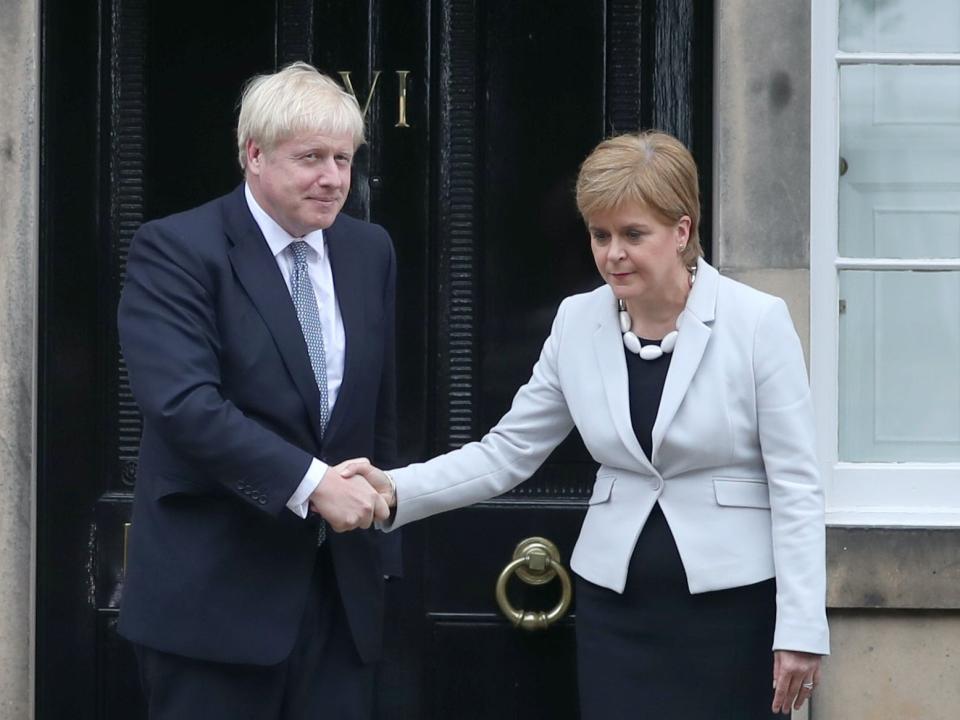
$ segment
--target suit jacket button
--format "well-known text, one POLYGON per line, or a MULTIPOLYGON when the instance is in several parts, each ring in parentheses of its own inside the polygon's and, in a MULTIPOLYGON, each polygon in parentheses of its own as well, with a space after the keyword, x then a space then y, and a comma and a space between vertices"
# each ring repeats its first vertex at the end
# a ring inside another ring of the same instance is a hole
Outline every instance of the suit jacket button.
POLYGON ((268 502, 267 498, 262 496, 258 496, 257 501, 260 505, 266 505, 268 502))

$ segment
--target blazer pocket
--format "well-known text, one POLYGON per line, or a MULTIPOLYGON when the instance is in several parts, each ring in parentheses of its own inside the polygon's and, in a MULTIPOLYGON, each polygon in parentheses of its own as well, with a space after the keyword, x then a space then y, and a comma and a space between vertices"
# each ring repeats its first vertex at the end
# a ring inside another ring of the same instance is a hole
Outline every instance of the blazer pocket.
POLYGON ((763 508, 770 509, 769 489, 766 481, 762 479, 730 478, 714 478, 713 481, 717 503, 722 506, 729 506, 763 508))
POLYGON ((590 506, 608 502, 612 493, 612 489, 616 479, 614 475, 605 475, 597 477, 595 483, 592 494, 588 502, 590 506))

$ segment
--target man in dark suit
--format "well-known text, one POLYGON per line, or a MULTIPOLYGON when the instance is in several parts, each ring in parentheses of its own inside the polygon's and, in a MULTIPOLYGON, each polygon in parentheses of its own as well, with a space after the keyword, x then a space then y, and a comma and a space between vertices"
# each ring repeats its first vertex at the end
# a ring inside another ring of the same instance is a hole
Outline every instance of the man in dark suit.
POLYGON ((144 424, 119 630, 135 646, 151 719, 366 718, 371 713, 373 668, 381 647, 384 574, 372 522, 389 516, 383 498, 360 478, 342 478, 335 464, 363 455, 388 468, 395 462, 394 308, 395 255, 384 229, 340 214, 349 189, 352 157, 363 140, 363 120, 355 99, 307 64, 297 63, 274 74, 253 78, 244 91, 238 125, 238 146, 246 181, 231 193, 192 210, 144 224, 132 242, 118 315, 120 341, 144 424))

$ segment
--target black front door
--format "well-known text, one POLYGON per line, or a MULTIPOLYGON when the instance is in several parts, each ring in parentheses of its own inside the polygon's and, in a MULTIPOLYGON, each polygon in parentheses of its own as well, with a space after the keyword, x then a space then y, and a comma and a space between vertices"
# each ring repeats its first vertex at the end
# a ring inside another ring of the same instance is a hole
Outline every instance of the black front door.
MULTIPOLYGON (((233 133, 236 102, 243 79, 295 59, 308 59, 350 87, 366 110, 369 143, 357 159, 349 212, 384 224, 394 237, 399 259, 400 445, 404 460, 420 460, 480 437, 508 407, 513 394, 528 376, 562 297, 597 285, 585 231, 575 212, 572 189, 579 162, 604 135, 644 127, 666 128, 691 144, 709 183, 712 4, 683 0, 549 2, 538 0, 270 1, 104 0, 100 3, 47 0, 43 8, 39 438, 37 718, 143 718, 132 654, 114 630, 123 587, 124 535, 133 488, 140 427, 117 346, 114 315, 128 244, 141 221, 190 207, 228 191, 240 180, 233 133)), ((575 608, 545 632, 516 629, 499 612, 493 590, 518 541, 539 535, 555 543, 566 567, 596 470, 577 436, 566 441, 531 480, 501 499, 416 524, 405 531, 405 578, 389 582, 389 636, 378 688, 379 718, 572 718, 577 716, 572 616, 575 608)), ((514 608, 545 611, 558 603, 560 582, 532 587, 513 577, 506 589, 514 608)))

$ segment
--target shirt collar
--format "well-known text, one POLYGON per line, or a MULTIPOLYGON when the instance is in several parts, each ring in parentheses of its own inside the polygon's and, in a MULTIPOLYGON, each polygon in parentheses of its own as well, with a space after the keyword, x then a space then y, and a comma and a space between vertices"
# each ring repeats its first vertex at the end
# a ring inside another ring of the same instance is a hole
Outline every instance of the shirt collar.
POLYGON ((276 257, 286 249, 292 242, 300 240, 305 241, 318 255, 321 260, 324 258, 325 250, 324 238, 322 229, 316 230, 300 238, 293 237, 288 233, 257 203, 250 189, 249 184, 245 183, 244 190, 245 198, 249 209, 256 223, 260 229, 272 253, 276 257))

